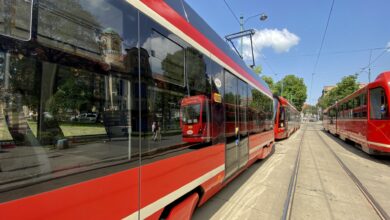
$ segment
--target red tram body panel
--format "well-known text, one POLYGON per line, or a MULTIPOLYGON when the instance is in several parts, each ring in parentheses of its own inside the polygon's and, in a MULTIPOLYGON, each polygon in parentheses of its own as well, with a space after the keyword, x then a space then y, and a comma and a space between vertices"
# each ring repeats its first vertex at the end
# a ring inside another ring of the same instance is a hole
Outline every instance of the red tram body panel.
MULTIPOLYGON (((274 141, 274 110, 272 92, 246 65, 207 25, 186 3, 157 0, 99 1, 85 0, 82 5, 75 2, 43 0, 38 2, 20 1, 11 7, 24 9, 13 14, 22 27, 15 32, 0 33, 0 47, 7 51, 0 51, 0 57, 5 59, 6 70, 17 77, 6 78, 7 84, 0 81, 0 89, 7 97, 0 96, 0 146, 11 143, 13 147, 0 152, 0 219, 161 219, 190 218, 195 208, 201 205, 257 160, 268 157, 272 152, 274 141), (57 20, 61 28, 50 22, 57 20), (69 28, 64 37, 63 27, 69 28), (25 13, 31 6, 31 14, 25 13)), ((287 128, 296 129, 292 123, 287 128)))
POLYGON ((377 154, 390 153, 390 122, 388 105, 389 99, 390 72, 383 72, 372 82, 336 103, 325 110, 323 124, 325 130, 333 134, 337 135, 344 140, 348 139, 362 146, 362 150, 370 154, 377 154))
POLYGON ((274 129, 275 139, 283 139, 287 138, 293 133, 300 128, 300 114, 293 105, 288 102, 288 100, 280 96, 279 97, 275 97, 276 107, 275 107, 277 111, 276 112, 274 129))

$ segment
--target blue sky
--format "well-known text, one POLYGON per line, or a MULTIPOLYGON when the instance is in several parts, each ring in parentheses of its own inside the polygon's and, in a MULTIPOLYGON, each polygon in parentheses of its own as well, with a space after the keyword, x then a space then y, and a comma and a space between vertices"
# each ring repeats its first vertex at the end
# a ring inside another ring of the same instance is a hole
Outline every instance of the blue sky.
MULTIPOLYGON (((335 0, 327 32, 317 67, 315 65, 332 2, 331 0, 274 0, 270 1, 250 0, 226 0, 236 15, 247 17, 264 12, 268 15, 267 21, 259 21, 257 17, 249 19, 245 24, 245 29, 253 28, 258 31, 255 37, 256 53, 256 64, 260 64, 263 68, 263 74, 271 76, 277 81, 287 74, 292 74, 303 77, 308 88, 308 100, 309 104, 315 104, 322 91, 323 86, 336 84, 344 76, 360 72, 359 82, 368 82, 368 72, 360 69, 366 67, 369 62, 371 48, 384 48, 390 46, 390 25, 389 18, 390 0, 375 0, 371 1, 357 0, 335 0), (309 101, 311 78, 314 71, 311 97, 309 101)), ((222 0, 186 0, 189 5, 202 16, 216 32, 221 36, 240 31, 239 24, 222 0)), ((371 67, 371 81, 380 73, 384 71, 390 71, 390 51, 383 53, 385 49, 373 49, 371 57, 372 61, 376 60, 371 67)))

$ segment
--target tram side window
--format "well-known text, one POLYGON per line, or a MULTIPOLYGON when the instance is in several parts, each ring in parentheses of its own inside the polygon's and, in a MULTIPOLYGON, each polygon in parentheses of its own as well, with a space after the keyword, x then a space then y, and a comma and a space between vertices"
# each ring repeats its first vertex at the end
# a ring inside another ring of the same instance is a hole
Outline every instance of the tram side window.
POLYGON ((239 114, 239 130, 242 135, 246 135, 247 133, 247 108, 248 104, 247 83, 243 82, 242 80, 238 80, 238 94, 239 114))
POLYGON ((121 1, 67 0, 61 1, 41 0, 36 2, 39 16, 37 20, 38 32, 38 42, 27 46, 18 43, 18 48, 9 45, 7 64, 10 70, 5 88, 0 88, 0 145, 6 144, 11 147, 5 152, 0 154, 0 186, 1 190, 0 201, 6 201, 47 191, 125 170, 138 166, 138 141, 133 140, 131 126, 135 131, 139 103, 135 99, 135 93, 138 89, 138 12, 130 5, 121 1), (105 36, 105 47, 99 43, 97 35, 105 36))
POLYGON ((184 63, 185 51, 183 47, 172 39, 167 37, 153 29, 151 34, 146 42, 148 45, 150 51, 150 55, 149 60, 151 65, 152 75, 157 75, 154 77, 159 77, 161 81, 164 81, 171 84, 175 84, 180 86, 184 86, 184 63))
POLYGON ((261 132, 267 129, 266 127, 268 106, 266 105, 270 102, 268 100, 269 98, 255 88, 251 87, 251 93, 252 99, 248 106, 255 110, 254 114, 258 117, 254 117, 256 118, 256 126, 258 131, 261 132))
POLYGON ((336 114, 336 110, 333 108, 332 107, 329 111, 329 114, 330 124, 333 124, 334 122, 334 121, 336 114))
POLYGON ((122 2, 116 2, 105 0, 98 1, 90 0, 65 0, 61 1, 51 0, 39 0, 38 33, 38 42, 45 45, 76 55, 84 57, 99 62, 107 68, 122 68, 120 56, 126 48, 127 45, 133 45, 134 41, 125 38, 124 35, 135 34, 124 21, 128 19, 134 19, 133 15, 122 11, 123 8, 129 8, 122 2))
POLYGON ((360 100, 360 96, 358 96, 354 98, 353 101, 353 118, 360 118, 361 116, 360 100))
POLYGON ((353 110, 354 104, 354 100, 352 99, 353 100, 349 100, 347 104, 347 110, 348 108, 347 115, 348 118, 352 118, 353 116, 353 110))
MULTIPOLYGON (((142 63, 140 67, 141 73, 141 81, 143 85, 141 107, 141 129, 142 142, 141 149, 141 159, 142 164, 148 163, 171 155, 169 152, 176 148, 187 149, 190 147, 208 146, 218 140, 219 132, 213 133, 215 127, 211 126, 213 119, 210 112, 216 110, 211 103, 211 90, 212 86, 210 77, 207 73, 209 61, 206 56, 190 46, 180 38, 145 15, 141 14, 140 19, 140 50, 142 63), (195 106, 199 106, 196 116, 196 120, 192 120, 191 124, 185 123, 186 119, 182 115, 188 107, 195 106)), ((217 99, 220 103, 223 100, 217 99)))
POLYGON ((370 118, 373 119, 387 119, 389 118, 389 114, 387 98, 385 91, 382 87, 377 87, 379 88, 370 89, 370 118))
POLYGON ((211 122, 212 126, 211 129, 212 139, 212 143, 215 144, 220 143, 225 141, 224 135, 225 133, 225 128, 224 117, 225 117, 223 101, 224 93, 224 72, 222 67, 210 59, 209 62, 206 62, 207 66, 207 72, 208 78, 210 82, 211 98, 212 99, 211 103, 211 122))
POLYGON ((225 111, 226 116, 225 117, 225 134, 227 138, 234 137, 239 130, 238 124, 238 114, 239 114, 237 106, 238 102, 238 93, 237 95, 238 89, 238 78, 229 72, 225 71, 225 91, 224 95, 225 111))
POLYGON ((365 93, 360 96, 361 101, 360 102, 361 104, 362 118, 366 118, 367 116, 367 94, 365 93))
POLYGON ((347 112, 348 108, 347 107, 347 103, 344 103, 342 104, 343 110, 342 116, 344 119, 347 118, 347 112))
POLYGON ((23 40, 28 40, 31 38, 32 6, 33 0, 17 0, 13 1, 5 0, 1 0, 0 3, 1 7, 0 8, 0 34, 3 35, 12 37, 23 40))
POLYGON ((187 90, 189 90, 191 96, 195 95, 204 94, 210 94, 211 86, 211 82, 208 74, 206 73, 207 69, 207 63, 211 61, 207 58, 201 53, 197 50, 189 46, 186 51, 186 73, 187 77, 186 84, 187 90))

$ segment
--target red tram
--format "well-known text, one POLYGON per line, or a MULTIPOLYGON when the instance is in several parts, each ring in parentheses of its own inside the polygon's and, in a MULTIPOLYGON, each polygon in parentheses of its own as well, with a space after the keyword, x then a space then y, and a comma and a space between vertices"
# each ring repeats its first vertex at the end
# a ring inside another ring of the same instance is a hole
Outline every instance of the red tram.
POLYGON ((266 85, 196 13, 183 1, 141 0, 62 0, 41 0, 37 1, 1 1, 0 41, 0 146, 12 143, 12 148, 2 149, 0 155, 0 219, 189 219, 195 208, 203 204, 223 187, 257 160, 269 156, 274 144, 273 120, 274 110, 272 93, 266 85), (93 115, 92 120, 78 120, 83 115, 93 115))
POLYGON ((276 112, 274 130, 275 135, 275 139, 283 139, 287 138, 293 133, 300 128, 300 114, 292 104, 288 102, 288 100, 280 96, 279 97, 275 96, 274 98, 275 102, 275 106, 276 112))
POLYGON ((333 134, 337 135, 344 140, 348 139, 360 145, 361 145, 363 151, 367 152, 369 154, 386 154, 390 152, 390 137, 389 98, 390 72, 383 72, 372 82, 336 103, 325 110, 324 113, 323 125, 325 130, 333 134))

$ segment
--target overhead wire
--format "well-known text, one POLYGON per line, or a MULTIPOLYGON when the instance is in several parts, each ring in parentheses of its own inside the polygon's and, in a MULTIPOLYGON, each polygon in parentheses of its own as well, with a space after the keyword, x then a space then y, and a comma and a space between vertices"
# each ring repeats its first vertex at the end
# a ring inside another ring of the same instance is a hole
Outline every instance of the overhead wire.
POLYGON ((233 16, 240 26, 241 24, 238 18, 234 12, 231 8, 230 5, 225 1, 227 0, 223 0, 225 4, 226 5, 233 16))
MULTIPOLYGON (((272 74, 274 74, 276 76, 277 74, 276 73, 270 64, 267 60, 267 58, 263 55, 265 54, 260 53, 260 55, 261 55, 263 59, 262 59, 268 68, 271 70, 272 74)), ((256 51, 258 51, 255 41, 253 41, 253 46, 256 51)))
POLYGON ((390 47, 384 47, 386 48, 381 48, 383 49, 382 53, 380 53, 372 62, 370 58, 370 62, 358 72, 355 74, 359 75, 363 72, 368 68, 369 68, 381 57, 387 52, 389 52, 388 49, 389 51, 390 47))
MULTIPOLYGON (((241 24, 238 18, 226 0, 223 0, 225 4, 229 10, 230 12, 233 16, 237 22, 237 23, 241 25, 241 24)), ((264 62, 274 75, 277 75, 274 70, 268 62, 263 54, 261 54, 263 58, 264 62)), ((253 42, 253 45, 256 49, 255 43, 256 42, 253 42)))
MULTIPOLYGON (((332 51, 322 52, 320 56, 329 55, 345 54, 358 53, 370 51, 380 50, 389 49, 388 47, 376 47, 372 48, 368 48, 356 49, 348 50, 332 51)), ((286 56, 280 57, 283 58, 288 58, 305 57, 309 57, 318 56, 318 53, 309 53, 305 54, 302 54, 286 56)), ((274 58, 271 59, 274 60, 274 58)))
POLYGON ((327 20, 324 32, 323 33, 321 42, 319 52, 318 52, 314 67, 313 72, 311 75, 310 89, 309 96, 309 102, 311 101, 312 91, 313 82, 313 78, 316 72, 316 70, 318 65, 322 50, 324 42, 325 42, 325 38, 327 33, 328 28, 330 19, 331 17, 334 6, 335 0, 332 0, 332 3, 329 11, 327 20))

